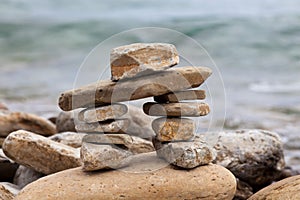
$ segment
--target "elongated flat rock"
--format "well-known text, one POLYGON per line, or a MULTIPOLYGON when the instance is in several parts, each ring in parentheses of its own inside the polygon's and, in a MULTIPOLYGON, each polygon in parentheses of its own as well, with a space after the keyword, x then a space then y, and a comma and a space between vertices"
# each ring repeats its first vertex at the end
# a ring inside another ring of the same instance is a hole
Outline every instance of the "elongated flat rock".
POLYGON ((156 138, 160 141, 165 142, 172 141, 176 141, 189 140, 193 138, 195 134, 195 132, 196 126, 194 121, 190 119, 184 118, 167 118, 164 117, 156 119, 152 122, 152 127, 154 131, 156 134, 156 138))
POLYGON ((119 118, 127 113, 128 109, 126 105, 122 104, 113 104, 111 105, 103 106, 95 108, 92 108, 86 109, 80 112, 78 116, 79 120, 84 121, 88 123, 99 122, 108 120, 112 119, 116 119, 119 118))
POLYGON ((76 130, 79 132, 83 132, 90 133, 94 132, 103 133, 121 133, 127 130, 129 126, 130 122, 129 120, 125 119, 120 119, 118 120, 110 121, 91 123, 77 123, 76 126, 76 130))
POLYGON ((170 92, 174 92, 200 86, 212 73, 211 69, 204 67, 182 67, 167 70, 162 72, 132 79, 129 79, 117 82, 106 80, 98 82, 76 89, 64 92, 59 99, 59 105, 61 109, 67 111, 82 107, 92 107, 96 105, 110 104, 110 103, 134 100, 143 98, 162 95, 170 92))
POLYGON ((154 97, 154 101, 158 102, 159 103, 176 103, 180 101, 187 100, 202 100, 206 98, 206 94, 204 90, 185 90, 187 91, 182 91, 166 94, 154 97))
POLYGON ((122 46, 112 49, 110 56, 111 70, 112 80, 119 80, 125 78, 131 78, 140 75, 144 75, 152 73, 156 71, 163 70, 173 66, 179 63, 179 58, 178 53, 174 45, 170 44, 162 43, 136 43, 133 44, 122 46))
POLYGON ((192 117, 196 117, 203 116, 207 115, 210 111, 208 104, 201 102, 190 102, 170 103, 161 103, 163 104, 148 102, 143 105, 143 109, 145 113, 151 116, 161 116, 178 117, 183 116, 192 117))

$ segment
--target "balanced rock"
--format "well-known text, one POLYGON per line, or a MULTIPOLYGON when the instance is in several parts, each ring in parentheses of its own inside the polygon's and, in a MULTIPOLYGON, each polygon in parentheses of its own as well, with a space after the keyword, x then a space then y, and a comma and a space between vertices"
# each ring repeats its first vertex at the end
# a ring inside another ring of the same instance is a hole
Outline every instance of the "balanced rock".
POLYGON ((77 123, 76 126, 75 125, 77 131, 82 132, 91 133, 95 132, 106 133, 118 133, 126 131, 130 123, 130 121, 126 119, 118 119, 120 120, 109 121, 90 123, 77 123))
POLYGON ((75 121, 74 116, 78 114, 76 113, 78 112, 72 111, 68 112, 60 112, 56 119, 56 127, 57 133, 64 132, 69 132, 67 131, 76 132, 75 125, 75 121))
POLYGON ((164 103, 160 104, 158 103, 148 102, 143 105, 143 109, 146 114, 153 116, 159 116, 178 117, 183 116, 194 117, 203 116, 208 114, 210 110, 208 104, 201 102, 202 103, 196 102, 190 102, 170 103, 164 103))
POLYGON ((52 135, 56 133, 56 129, 55 125, 48 120, 45 119, 40 117, 33 114, 24 113, 20 112, 9 112, 7 113, 0 113, 0 135, 1 137, 5 137, 10 133, 14 131, 22 129, 22 130, 26 130, 34 132, 41 135, 47 136, 52 135))
POLYGON ((15 185, 11 183, 7 182, 0 182, 0 199, 3 200, 13 200, 15 196, 19 193, 20 189, 15 185))
POLYGON ((167 118, 164 117, 156 119, 152 122, 152 127, 156 135, 157 140, 164 142, 171 141, 176 141, 189 140, 193 138, 195 134, 195 130, 196 126, 194 121, 190 119, 186 118, 167 118))
POLYGON ((81 111, 78 116, 79 120, 84 121, 88 123, 90 123, 104 121, 112 119, 117 119, 121 117, 127 113, 128 109, 126 105, 122 104, 113 104, 111 105, 103 106, 95 108, 91 108, 87 109, 81 111))
POLYGON ((157 96, 172 92, 179 91, 200 86, 212 73, 211 69, 204 67, 180 67, 182 68, 169 69, 159 73, 149 75, 145 77, 138 77, 134 79, 129 79, 117 82, 106 80, 101 81, 72 90, 64 92, 59 99, 59 105, 62 110, 67 111, 82 107, 92 107, 96 105, 103 105, 112 103, 139 99, 153 96, 157 96))
POLYGON ((22 188, 29 184, 30 183, 37 180, 45 175, 43 174, 25 166, 21 165, 20 165, 16 172, 15 177, 14 175, 13 183, 19 187, 22 188))
POLYGON ((13 161, 11 160, 4 154, 2 149, 0 149, 0 182, 4 181, 7 182, 12 182, 14 175, 15 174, 17 169, 19 165, 13 161))
POLYGON ((111 170, 95 172, 84 172, 79 168, 67 170, 40 179, 26 186, 18 195, 15 200, 31 199, 33 197, 36 199, 42 199, 46 196, 47 200, 68 199, 76 200, 95 199, 99 200, 118 199, 150 199, 154 200, 167 199, 173 200, 184 199, 194 199, 209 200, 214 199, 231 200, 235 194, 236 186, 235 177, 226 169, 221 166, 211 164, 189 170, 178 170, 163 163, 165 167, 159 169, 154 171, 148 171, 148 169, 141 171, 141 165, 148 166, 156 162, 164 162, 151 153, 152 156, 148 158, 143 162, 138 162, 133 166, 138 169, 140 173, 127 173, 122 170, 111 170))
POLYGON ((154 101, 158 102, 159 103, 176 103, 180 101, 187 100, 202 100, 206 98, 206 95, 204 90, 185 90, 187 91, 182 91, 171 93, 166 94, 154 97, 154 101))
POLYGON ((64 144, 72 147, 77 148, 81 147, 82 143, 82 140, 85 135, 87 135, 86 133, 72 132, 62 132, 64 133, 59 133, 51 136, 48 138, 56 142, 64 144))
POLYGON ((160 43, 136 43, 133 44, 122 46, 112 49, 110 56, 111 70, 112 80, 119 80, 125 78, 129 78, 134 77, 138 75, 144 75, 169 68, 179 63, 179 58, 178 53, 174 45, 170 44, 160 43))
POLYGON ((67 169, 76 167, 81 166, 80 155, 78 150, 69 146, 55 142, 45 137, 23 130, 19 130, 12 133, 6 138, 3 144, 3 150, 6 155, 11 159, 18 163, 29 167, 35 170, 44 174, 49 174, 53 173, 67 169))

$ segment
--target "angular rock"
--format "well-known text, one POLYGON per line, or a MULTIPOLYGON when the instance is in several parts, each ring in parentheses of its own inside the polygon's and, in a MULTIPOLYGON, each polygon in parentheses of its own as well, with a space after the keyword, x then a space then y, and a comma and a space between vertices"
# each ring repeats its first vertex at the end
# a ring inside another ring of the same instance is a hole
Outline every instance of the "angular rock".
POLYGON ((6 157, 6 156, 3 152, 1 148, 0 150, 0 182, 12 182, 14 176, 19 165, 13 161, 6 157))
POLYGON ((77 148, 81 147, 82 143, 82 140, 85 135, 87 135, 86 133, 72 132, 62 132, 64 133, 59 133, 51 136, 48 138, 56 142, 64 144, 72 147, 77 148))
POLYGON ((38 116, 31 114, 19 112, 9 112, 7 113, 0 113, 0 135, 1 137, 5 137, 10 133, 14 131, 22 129, 22 130, 26 130, 34 132, 41 135, 46 136, 52 135, 56 133, 56 129, 54 124, 47 120, 38 116))
POLYGON ((180 101, 187 100, 202 100, 206 98, 206 94, 204 90, 185 90, 187 91, 182 91, 171 93, 166 94, 154 97, 154 101, 158 102, 159 103, 176 103, 180 101))
POLYGON ((277 179, 285 165, 282 144, 278 135, 275 133, 267 131, 254 129, 252 130, 242 130, 213 133, 204 133, 197 137, 203 139, 213 147, 216 153, 215 163, 223 166, 230 170, 237 178, 251 185, 254 189, 259 188, 271 183, 277 179))
POLYGON ((194 121, 190 119, 186 118, 167 118, 164 117, 156 119, 152 122, 152 127, 156 135, 157 140, 164 142, 172 141, 176 141, 189 140, 193 138, 195 134, 195 132, 196 126, 194 121))
POLYGON ((15 185, 8 182, 0 182, 0 199, 3 200, 13 200, 15 196, 19 193, 20 189, 15 185))
POLYGON ((19 187, 22 188, 29 184, 30 183, 35 181, 44 176, 44 174, 43 174, 25 166, 21 165, 20 165, 16 172, 15 177, 14 175, 13 183, 19 187))
POLYGON ((206 67, 183 67, 179 68, 171 69, 162 72, 150 75, 146 77, 138 77, 134 79, 128 79, 123 81, 115 82, 107 80, 101 81, 72 90, 64 92, 59 99, 59 105, 62 110, 67 111, 82 107, 92 107, 96 105, 110 104, 110 103, 126 101, 139 99, 153 96, 157 96, 171 92, 174 92, 190 88, 198 87, 211 75, 212 71, 206 67))
POLYGON ((76 132, 75 125, 74 115, 77 114, 74 112, 60 112, 56 120, 56 127, 57 133, 64 132, 68 132, 68 131, 72 132, 76 132))
POLYGON ((100 145, 102 144, 115 146, 121 146, 134 154, 145 153, 155 151, 152 142, 146 140, 138 137, 132 136, 125 134, 90 134, 86 136, 85 135, 83 142, 91 143, 95 143, 100 145))
POLYGON ((300 192, 300 175, 299 175, 288 178, 287 178, 266 187, 256 193, 249 198, 249 200, 261 200, 270 199, 287 200, 291 199, 292 200, 296 200, 300 199, 299 190, 300 192))
POLYGON ((195 117, 207 115, 210 111, 208 104, 201 102, 190 102, 170 103, 161 104, 157 103, 148 102, 143 105, 143 109, 146 114, 153 116, 161 116, 178 117, 182 116, 195 117))
POLYGON ((78 116, 79 120, 84 121, 88 123, 99 122, 113 119, 117 119, 121 117, 127 113, 128 109, 126 105, 124 104, 113 104, 111 105, 103 106, 95 108, 91 108, 87 109, 81 111, 78 116))
POLYGON ((35 197, 35 199, 43 199, 46 195, 48 200, 65 199, 79 200, 90 199, 104 200, 111 199, 149 199, 153 200, 168 199, 172 200, 185 199, 195 199, 210 200, 214 199, 231 200, 235 194, 236 184, 235 177, 226 169, 221 166, 211 164, 189 170, 177 170, 170 166, 166 166, 157 170, 149 172, 146 167, 144 171, 140 171, 141 167, 148 166, 158 162, 164 162, 155 156, 150 156, 142 162, 138 162, 134 165, 141 173, 129 173, 122 170, 114 170, 94 172, 87 173, 82 171, 81 168, 71 169, 40 179, 24 188, 17 197, 16 200, 30 199, 30 197, 35 197))
POLYGON ((85 171, 94 171, 102 169, 116 169, 121 168, 128 165, 130 162, 132 153, 126 150, 124 150, 120 148, 111 146, 112 145, 103 145, 84 142, 83 142, 80 153, 83 164, 82 169, 85 171))
POLYGON ((6 155, 11 159, 18 163, 29 167, 35 170, 44 174, 49 174, 53 173, 67 169, 76 167, 81 166, 79 150, 53 141, 45 137, 23 130, 19 130, 12 133, 6 138, 3 144, 3 150, 6 155))
POLYGON ((233 200, 247 200, 252 194, 253 196, 253 190, 251 186, 245 182, 241 181, 242 180, 237 179, 237 189, 233 200))
POLYGON ((130 121, 126 119, 120 119, 118 120, 110 121, 91 123, 79 123, 75 126, 77 131, 79 132, 94 133, 92 132, 107 133, 121 133, 127 130, 128 127, 130 123, 130 121))
POLYGON ((209 146, 205 142, 198 140, 196 141, 182 142, 178 142, 162 143, 158 141, 154 141, 154 145, 157 151, 157 155, 162 158, 166 160, 168 162, 174 165, 182 168, 189 169, 208 164, 212 162, 213 160, 213 156, 212 151, 209 146))
POLYGON ((129 78, 134 77, 140 75, 145 75, 150 74, 156 71, 160 71, 166 69, 175 65, 179 63, 179 58, 178 53, 174 45, 170 44, 162 43, 136 43, 133 44, 122 46, 112 49, 110 56, 111 70, 112 80, 119 80, 125 78, 129 78))

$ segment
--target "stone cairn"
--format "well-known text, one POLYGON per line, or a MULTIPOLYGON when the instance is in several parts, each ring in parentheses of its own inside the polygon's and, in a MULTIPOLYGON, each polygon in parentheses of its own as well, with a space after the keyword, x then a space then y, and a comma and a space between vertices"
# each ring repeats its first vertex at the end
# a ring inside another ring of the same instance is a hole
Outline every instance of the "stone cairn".
POLYGON ((169 69, 180 62, 178 53, 174 45, 162 43, 138 43, 115 48, 111 52, 110 59, 112 80, 105 80, 76 89, 64 92, 59 99, 59 105, 62 110, 67 111, 79 108, 86 108, 78 113, 79 122, 76 126, 77 131, 89 133, 83 140, 81 151, 81 158, 83 162, 83 170, 90 171, 108 168, 120 168, 129 165, 132 155, 144 152, 138 146, 140 138, 133 136, 127 131, 131 121, 124 116, 128 111, 128 107, 120 102, 135 100, 153 96, 155 102, 148 102, 143 105, 144 112, 151 116, 163 116, 153 121, 152 127, 156 135, 153 139, 153 144, 157 152, 157 155, 176 166, 184 168, 192 168, 210 163, 212 159, 212 154, 207 144, 198 138, 194 139, 196 128, 195 122, 191 119, 182 117, 195 117, 207 115, 210 107, 205 103, 191 100, 205 100, 205 90, 187 90, 200 86, 211 74, 211 69, 204 67, 191 67, 189 66, 169 69))

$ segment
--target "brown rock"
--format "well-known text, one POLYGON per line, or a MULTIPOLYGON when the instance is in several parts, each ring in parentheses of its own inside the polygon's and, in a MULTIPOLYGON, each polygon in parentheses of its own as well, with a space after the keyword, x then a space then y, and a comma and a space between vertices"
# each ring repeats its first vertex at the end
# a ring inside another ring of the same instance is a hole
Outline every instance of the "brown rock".
POLYGON ((112 80, 119 80, 125 78, 129 78, 134 77, 139 75, 143 75, 150 74, 156 71, 160 71, 166 69, 175 65, 179 63, 179 58, 178 53, 174 45, 170 44, 160 43, 136 43, 134 44, 122 46, 112 49, 110 56, 111 70, 112 80))
POLYGON ((72 147, 77 148, 81 147, 82 143, 82 140, 85 135, 87 135, 86 133, 70 132, 62 132, 64 133, 59 133, 51 136, 48 138, 56 142, 64 144, 72 147))
POLYGON ((17 169, 19 165, 13 161, 8 158, 7 157, 4 153, 2 149, 0 149, 0 182, 4 182, 2 181, 8 182, 12 182, 14 175, 15 174, 17 169))
POLYGON ((11 159, 18 163, 29 167, 37 171, 45 174, 49 174, 64 170, 70 168, 79 167, 81 164, 78 150, 74 148, 53 141, 45 137, 23 130, 19 130, 12 133, 6 138, 3 144, 3 150, 6 155, 11 159))
MULTIPOLYGON (((235 177, 226 169, 217 165, 210 164, 210 165, 200 167, 189 170, 180 170, 174 169, 171 165, 154 171, 148 171, 147 168, 139 173, 127 173, 122 170, 114 170, 94 172, 84 172, 79 168, 67 170, 50 176, 45 177, 29 185, 21 191, 16 200, 30 199, 32 196, 36 199, 42 199, 46 196, 48 200, 66 199, 79 200, 93 199, 98 200, 121 199, 149 199, 154 200, 167 199, 171 200, 186 199, 195 199, 210 200, 214 199, 223 200, 231 200, 235 194, 236 184, 235 177)), ((140 167, 149 166, 156 162, 163 162, 154 155, 143 162, 138 162, 134 165, 140 172, 140 167)))
POLYGON ((53 124, 49 121, 33 114, 24 113, 20 112, 11 112, 7 113, 0 113, 0 135, 1 137, 5 137, 10 133, 14 131, 22 129, 22 130, 26 130, 34 132, 41 135, 47 136, 52 135, 56 133, 56 129, 54 124, 53 124))
POLYGON ((113 105, 109 105, 95 108, 91 108, 83 110, 79 113, 79 117, 78 115, 79 120, 84 121, 88 123, 99 122, 113 119, 117 119, 121 117, 127 113, 128 109, 126 105, 122 104, 111 104, 113 105))
POLYGON ((13 182, 16 186, 17 184, 19 188, 23 188, 24 187, 30 183, 37 180, 45 175, 43 174, 25 166, 21 165, 20 165, 16 172, 15 176, 14 177, 13 182))
POLYGON ((266 187, 256 193, 249 198, 249 200, 266 200, 270 199, 271 200, 275 199, 282 200, 290 200, 288 199, 295 200, 299 200, 300 198, 299 192, 300 190, 300 175, 298 175, 288 178, 287 178, 266 187))
POLYGON ((3 200, 13 200, 16 195, 18 194, 20 189, 15 185, 8 182, 0 182, 0 199, 3 200))
POLYGON ((75 125, 74 115, 76 115, 76 113, 72 111, 73 112, 60 112, 56 120, 56 128, 58 133, 63 132, 68 132, 68 131, 72 132, 76 132, 75 125))
POLYGON ((155 96, 153 100, 159 103, 176 103, 180 101, 187 100, 201 100, 206 98, 206 95, 204 90, 185 90, 187 91, 181 91, 172 93, 164 94, 166 95, 155 96))
POLYGON ((184 118, 167 118, 164 117, 156 119, 152 122, 152 127, 156 135, 157 140, 164 142, 171 141, 176 141, 189 140, 193 138, 195 134, 195 130, 196 126, 194 121, 190 119, 184 118))
POLYGON ((0 148, 1 148, 3 143, 5 139, 5 137, 0 137, 0 148))
POLYGON ((77 131, 82 132, 91 133, 95 132, 104 133, 121 133, 127 130, 128 127, 130 122, 126 119, 120 119, 118 120, 110 121, 91 123, 79 123, 75 126, 77 131))
POLYGON ((201 102, 202 103, 196 102, 189 102, 171 103, 167 103, 163 104, 148 102, 143 105, 143 109, 146 114, 153 116, 161 116, 178 117, 183 116, 194 117, 203 116, 208 114, 210 110, 208 104, 201 102))
POLYGON ((180 67, 182 68, 171 69, 158 73, 142 77, 116 82, 106 80, 87 85, 80 88, 64 92, 59 99, 59 105, 61 109, 67 111, 82 107, 92 107, 96 105, 111 104, 109 103, 119 102, 144 98, 153 96, 157 96, 171 92, 174 92, 190 88, 198 87, 210 76, 212 72, 209 68, 203 67, 180 67))

